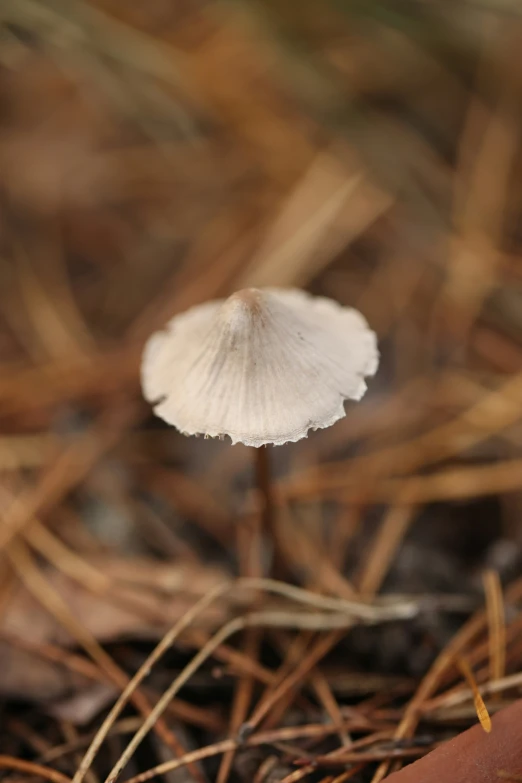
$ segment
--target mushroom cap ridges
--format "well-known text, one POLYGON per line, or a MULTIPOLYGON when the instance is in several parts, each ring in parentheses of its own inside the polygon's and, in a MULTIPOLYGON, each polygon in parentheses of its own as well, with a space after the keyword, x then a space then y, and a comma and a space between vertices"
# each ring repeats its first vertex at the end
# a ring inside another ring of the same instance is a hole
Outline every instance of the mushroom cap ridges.
POLYGON ((258 447, 268 443, 279 445, 305 437, 309 430, 327 427, 345 415, 344 399, 361 399, 366 389, 364 378, 375 374, 379 358, 375 336, 360 313, 329 299, 312 296, 298 289, 245 289, 224 300, 218 300, 199 305, 173 318, 163 331, 152 336, 146 345, 142 365, 142 382, 145 397, 154 404, 156 414, 186 434, 202 434, 213 437, 228 435, 232 441, 258 447))

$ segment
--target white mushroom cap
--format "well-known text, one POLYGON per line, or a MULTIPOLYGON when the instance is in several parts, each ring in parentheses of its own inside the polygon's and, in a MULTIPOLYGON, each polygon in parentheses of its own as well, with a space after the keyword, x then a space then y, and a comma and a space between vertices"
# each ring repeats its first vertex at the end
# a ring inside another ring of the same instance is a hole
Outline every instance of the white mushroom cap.
POLYGON ((155 413, 187 435, 230 436, 232 442, 258 447, 267 444, 279 445, 306 437, 308 430, 328 427, 345 415, 344 399, 360 400, 366 390, 365 377, 375 374, 379 358, 375 336, 360 313, 327 298, 313 297, 298 289, 245 289, 224 300, 216 300, 194 307, 172 319, 164 331, 154 334, 147 343, 142 361, 142 385, 146 399, 155 404, 155 413))

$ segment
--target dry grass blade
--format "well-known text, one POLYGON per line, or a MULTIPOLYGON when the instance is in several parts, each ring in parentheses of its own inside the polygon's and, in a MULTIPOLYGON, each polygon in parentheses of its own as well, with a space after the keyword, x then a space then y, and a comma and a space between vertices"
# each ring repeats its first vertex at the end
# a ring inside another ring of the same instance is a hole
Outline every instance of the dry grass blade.
MULTIPOLYGON (((262 576, 263 569, 262 558, 262 547, 261 528, 266 526, 266 517, 268 512, 272 514, 272 509, 266 509, 266 501, 272 499, 269 490, 265 495, 265 507, 260 514, 255 508, 245 515, 238 527, 237 539, 238 558, 241 576, 254 578, 262 576)), ((237 683, 230 718, 229 733, 231 740, 236 737, 248 713, 255 689, 255 681, 252 676, 245 672, 237 683)), ((258 660, 262 641, 261 629, 252 628, 245 631, 243 644, 245 654, 254 660, 258 660)), ((234 761, 235 751, 231 750, 223 755, 217 776, 216 783, 227 783, 234 761)), ((258 463, 258 470, 265 466, 258 463)), ((265 472, 269 477, 269 470, 265 472)))
POLYGON ((258 287, 269 285, 283 286, 301 284, 311 277, 318 265, 317 256, 326 242, 326 238, 338 216, 363 179, 362 173, 351 174, 344 171, 341 163, 336 161, 333 156, 323 153, 318 156, 283 206, 280 213, 261 247, 238 283, 239 288, 251 286, 258 287))
POLYGON ((392 205, 392 199, 370 184, 363 170, 358 166, 347 167, 341 152, 337 157, 334 151, 320 153, 287 199, 263 243, 237 283, 238 288, 253 286, 304 286, 324 267, 339 250, 345 247, 392 205))
MULTIPOLYGON (((359 592, 362 596, 374 596, 379 590, 392 562, 397 550, 413 520, 415 512, 415 506, 403 505, 404 500, 400 499, 397 504, 391 507, 386 514, 381 525, 378 535, 372 545, 372 550, 358 584, 359 592)), ((408 492, 406 492, 404 498, 408 497, 408 492)))
POLYGON ((121 407, 118 411, 112 410, 102 416, 95 426, 72 444, 64 449, 48 469, 43 471, 43 475, 37 485, 18 496, 4 511, 2 527, 0 533, 0 550, 4 548, 31 520, 42 508, 46 508, 55 503, 82 480, 106 451, 114 446, 121 437, 123 432, 136 418, 136 408, 132 405, 121 407))
POLYGON ((387 474, 404 474, 421 466, 427 466, 461 453, 517 422, 522 414, 522 374, 518 374, 501 384, 495 391, 485 393, 481 399, 450 422, 441 425, 405 443, 382 449, 373 454, 363 455, 350 461, 324 465, 311 471, 301 473, 298 478, 287 482, 282 487, 287 497, 298 497, 309 492, 316 493, 338 485, 341 476, 363 477, 376 471, 375 480, 387 474))
POLYGON ((0 768, 19 771, 49 781, 52 783, 70 783, 70 778, 56 770, 51 769, 42 765, 16 758, 11 757, 4 755, 0 755, 0 768))
MULTIPOLYGON (((36 565, 27 546, 20 541, 13 541, 6 552, 21 580, 33 595, 51 615, 55 616, 59 623, 68 630, 72 637, 85 649, 88 654, 118 687, 124 688, 127 683, 127 678, 124 672, 118 667, 110 656, 76 618, 62 599, 51 587, 36 565)), ((158 722, 155 727, 160 738, 178 754, 183 754, 183 749, 177 739, 163 722, 158 722)), ((136 706, 144 715, 149 715, 150 707, 146 698, 140 691, 133 692, 132 699, 136 706)))
MULTIPOLYGON (((473 698, 473 691, 469 689, 459 689, 431 702, 427 702, 421 710, 422 713, 430 714, 436 714, 440 708, 442 712, 446 709, 450 712, 453 708, 466 702, 473 698)), ((522 673, 518 672, 515 674, 506 676, 499 680, 491 681, 483 684, 480 688, 481 694, 485 696, 489 695, 494 696, 519 687, 522 682, 522 673)))
POLYGON ((55 645, 31 642, 8 633, 2 633, 1 638, 16 649, 28 651, 44 659, 60 665, 69 670, 95 682, 102 683, 106 683, 112 681, 104 671, 97 665, 84 657, 65 650, 55 645))
MULTIPOLYGON (((239 745, 239 741, 228 739, 187 754, 184 758, 165 763, 137 775, 129 779, 128 783, 143 783, 153 778, 181 768, 189 763, 201 760, 230 751, 239 745)), ((328 736, 336 731, 335 727, 320 725, 307 725, 296 727, 285 727, 272 731, 262 731, 248 738, 244 743, 246 747, 255 747, 287 740, 328 736)), ((361 724, 353 723, 348 720, 345 726, 345 730, 360 728, 361 724)), ((371 739, 381 739, 389 737, 389 733, 375 734, 371 739)), ((369 738, 365 738, 364 742, 369 742, 369 738)))
POLYGON ((361 764, 356 766, 350 770, 346 771, 335 777, 331 779, 331 783, 345 783, 345 781, 349 780, 355 776, 362 769, 364 765, 361 764))
POLYGON ((3 8, 3 17, 20 24, 30 24, 43 33, 56 29, 61 30, 66 42, 72 45, 78 42, 78 36, 84 44, 89 42, 110 53, 111 57, 134 69, 137 67, 154 76, 172 81, 176 84, 180 85, 179 72, 176 61, 180 56, 173 48, 163 45, 156 39, 152 40, 139 31, 102 12, 102 10, 80 0, 64 4, 59 0, 52 0, 46 8, 34 0, 24 0, 17 2, 6 1, 3 8))
MULTIPOLYGON (((491 75, 490 52, 484 51, 478 67, 476 97, 472 99, 461 141, 461 163, 457 177, 457 202, 454 216, 462 234, 454 242, 454 252, 449 261, 448 280, 440 302, 444 314, 452 323, 453 332, 459 344, 466 344, 470 330, 477 319, 484 300, 495 284, 496 268, 500 261, 499 245, 502 239, 502 227, 508 196, 509 181, 518 147, 516 123, 512 120, 513 112, 519 101, 519 89, 510 79, 504 79, 495 111, 484 116, 485 110, 479 96, 491 75), (469 286, 469 276, 472 270, 474 284, 469 286)), ((502 51, 501 56, 507 63, 518 58, 518 46, 512 44, 502 51)))
POLYGON ((418 613, 420 604, 414 599, 387 600, 380 605, 377 601, 373 604, 363 601, 330 597, 315 593, 293 585, 266 578, 241 578, 236 581, 236 590, 260 590, 285 597, 292 601, 314 608, 332 612, 349 617, 362 622, 377 623, 400 619, 410 619, 418 613))
POLYGON ((31 263, 23 246, 16 248, 18 260, 20 286, 22 298, 33 322, 33 330, 38 337, 38 341, 50 359, 58 359, 78 355, 89 355, 95 348, 94 341, 80 315, 73 299, 70 295, 65 275, 59 257, 60 253, 59 238, 52 237, 46 241, 46 247, 39 251, 47 257, 47 267, 54 267, 55 275, 58 279, 54 286, 44 284, 37 274, 31 263))
POLYGON ((506 638, 505 615, 502 586, 499 577, 498 572, 489 570, 484 574, 483 580, 486 597, 486 608, 488 621, 490 658, 490 676, 492 680, 499 680, 505 675, 506 651, 506 638))
POLYGON ((246 723, 249 731, 260 723, 257 716, 263 717, 264 727, 269 729, 277 725, 282 715, 286 712, 289 703, 294 697, 294 688, 287 689, 287 680, 295 666, 299 664, 313 636, 308 632, 303 632, 292 639, 288 639, 288 635, 279 638, 280 644, 286 642, 282 647, 284 657, 281 664, 276 672, 272 681, 258 700, 254 712, 246 723))
POLYGON ((410 604, 400 604, 396 607, 374 607, 336 599, 330 599, 312 594, 307 591, 267 579, 244 578, 237 581, 237 585, 247 588, 262 589, 288 596, 294 600, 329 610, 323 614, 312 614, 277 611, 260 611, 232 620, 212 637, 207 644, 203 647, 164 693, 110 772, 106 779, 106 783, 113 783, 118 778, 139 745, 175 696, 201 666, 223 642, 245 628, 260 627, 283 627, 313 630, 326 630, 351 627, 354 616, 367 621, 379 622, 399 616, 410 616, 417 609, 410 604))
POLYGON ((5 436, 0 438, 0 471, 17 471, 30 468, 39 467, 46 462, 56 446, 56 439, 46 434, 41 435, 25 436, 5 436))
POLYGON ((491 719, 476 682, 475 678, 467 660, 460 655, 457 659, 457 664, 472 691, 473 695, 475 709, 479 720, 482 727, 486 733, 490 733, 492 729, 491 719))
MULTIPOLYGON (((446 468, 426 475, 409 477, 403 479, 383 478, 371 486, 372 497, 377 501, 393 501, 397 496, 406 495, 409 503, 417 504, 478 498, 485 496, 515 492, 520 488, 520 473, 522 469, 522 459, 510 459, 501 462, 467 467, 446 468)), ((331 482, 324 488, 311 488, 299 496, 303 500, 313 500, 314 496, 333 497, 343 503, 352 503, 360 497, 360 483, 348 476, 331 482)))
POLYGON ((75 783, 81 783, 90 767, 102 743, 107 736, 124 707, 132 697, 140 683, 147 677, 152 667, 182 632, 186 628, 196 619, 197 615, 201 612, 227 590, 229 586, 225 585, 216 589, 196 603, 175 626, 166 633, 163 638, 126 686, 101 726, 83 758, 73 779, 75 783))
MULTIPOLYGON (((238 734, 248 712, 254 689, 255 680, 246 673, 238 684, 231 713, 229 733, 230 739, 234 739, 238 734)), ((245 654, 257 660, 259 655, 259 651, 261 640, 260 629, 247 629, 244 647, 245 654)), ((228 779, 233 765, 235 748, 229 751, 224 753, 215 783, 225 783, 228 779)))
MULTIPOLYGON (((278 510, 280 521, 280 539, 286 561, 299 569, 308 573, 310 586, 328 594, 332 594, 347 600, 354 600, 358 597, 356 590, 342 574, 325 551, 321 543, 307 534, 302 523, 291 511, 288 505, 283 499, 280 503, 278 510)), ((335 554, 339 555, 341 548, 335 554)))
MULTIPOLYGON (((78 741, 80 737, 79 733, 75 727, 69 722, 61 720, 61 729, 67 742, 74 746, 78 741)), ((85 778, 86 783, 99 783, 99 779, 93 770, 89 770, 89 771, 85 778)), ((72 758, 73 762, 76 767, 81 763, 81 755, 77 753, 74 753, 72 758)))
MULTIPOLYGON (((343 637, 345 632, 333 631, 322 638, 318 639, 304 656, 294 671, 290 674, 280 683, 278 687, 268 694, 267 698, 260 702, 252 714, 247 724, 249 728, 256 728, 280 699, 290 692, 305 678, 314 667, 343 637)), ((350 627, 347 623, 346 629, 350 627)))
POLYGON ((339 733, 339 737, 342 744, 347 747, 351 745, 351 740, 344 728, 343 716, 338 703, 330 687, 326 678, 321 672, 316 669, 311 673, 310 680, 319 700, 320 700, 333 723, 336 727, 339 733))
MULTIPOLYGON (((484 611, 478 611, 455 635, 447 646, 438 656, 421 682, 416 692, 406 708, 403 716, 396 730, 395 737, 399 739, 411 736, 418 722, 422 705, 435 691, 441 679, 448 670, 453 667, 456 660, 466 646, 476 639, 486 625, 486 617, 484 611)), ((509 600, 518 600, 522 594, 522 582, 515 582, 509 592, 509 600)), ((386 763, 381 765, 375 774, 375 783, 383 778, 390 766, 386 763)))
POLYGON ((233 620, 218 632, 210 641, 192 660, 172 684, 164 693, 109 774, 106 779, 106 783, 113 783, 119 776, 140 744, 162 714, 174 697, 208 658, 213 654, 216 648, 229 638, 244 629, 251 627, 284 627, 303 628, 313 630, 328 630, 332 628, 343 628, 348 627, 354 622, 346 616, 332 613, 323 616, 302 614, 298 616, 292 613, 267 612, 255 613, 233 620))
MULTIPOLYGON (((242 618, 232 621, 213 637, 210 641, 192 660, 162 696, 150 714, 126 748, 106 778, 106 783, 112 783, 117 779, 144 738, 165 710, 176 694, 198 669, 212 654, 216 648, 230 637, 247 626, 246 622, 242 618)), ((227 749, 231 749, 235 746, 232 742, 227 749)))

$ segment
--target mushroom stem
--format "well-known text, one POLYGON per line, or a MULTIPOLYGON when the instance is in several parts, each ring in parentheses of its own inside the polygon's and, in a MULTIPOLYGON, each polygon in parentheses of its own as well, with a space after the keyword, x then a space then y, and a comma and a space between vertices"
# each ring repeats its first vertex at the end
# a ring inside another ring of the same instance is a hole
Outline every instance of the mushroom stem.
POLYGON ((275 518, 273 496, 271 482, 271 473, 270 458, 268 446, 255 447, 255 462, 257 486, 262 499, 262 511, 261 516, 262 524, 262 528, 270 540, 273 550, 273 564, 272 571, 279 570, 278 536, 278 532, 275 518))

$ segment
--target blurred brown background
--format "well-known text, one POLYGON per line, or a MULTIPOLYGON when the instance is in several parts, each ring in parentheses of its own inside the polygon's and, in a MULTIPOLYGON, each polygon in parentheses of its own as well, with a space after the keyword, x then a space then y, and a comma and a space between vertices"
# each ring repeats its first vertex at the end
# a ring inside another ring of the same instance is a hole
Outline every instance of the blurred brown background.
MULTIPOLYGON (((146 745, 150 756, 133 758, 131 774, 230 736, 257 708, 266 711, 256 730, 282 730, 280 741, 245 748, 185 769, 183 780, 340 780, 343 768, 357 781, 380 780, 388 769, 382 749, 335 770, 306 768, 295 778, 295 763, 345 747, 349 723, 358 738, 413 736, 416 724, 397 730, 436 656, 447 648, 469 657, 479 683, 515 676, 493 701, 492 711, 517 694, 522 638, 520 568, 522 561, 522 279, 521 250, 522 9, 518 0, 300 0, 147 0, 1 0, 0 9, 0 689, 4 726, 0 754, 47 764, 69 776, 125 679, 141 665, 152 641, 214 585, 238 575, 267 573, 271 546, 260 534, 248 449, 219 442, 186 439, 154 418, 139 391, 139 361, 145 339, 177 311, 246 286, 299 286, 359 308, 380 337, 381 367, 362 403, 348 406, 345 420, 298 443, 272 450, 285 579, 310 590, 349 600, 386 593, 423 595, 428 603, 413 622, 314 634, 288 629, 235 638, 202 668, 146 745), (306 724, 335 726, 304 742, 284 730, 306 724), (271 704, 270 693, 290 676, 293 680, 271 704), (475 633, 465 631, 475 610, 475 633)), ((441 691, 439 702, 426 706, 425 742, 416 755, 476 718, 467 683, 453 661, 424 697, 441 691)), ((155 671, 142 696, 153 703, 194 651, 245 605, 241 595, 215 603, 155 671)), ((109 770, 138 721, 134 709, 91 769, 92 783, 109 770)))

